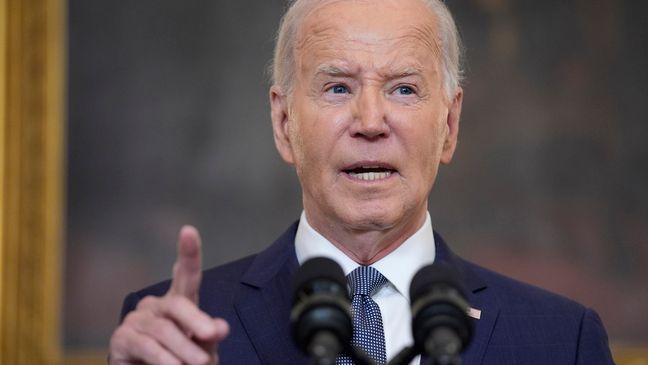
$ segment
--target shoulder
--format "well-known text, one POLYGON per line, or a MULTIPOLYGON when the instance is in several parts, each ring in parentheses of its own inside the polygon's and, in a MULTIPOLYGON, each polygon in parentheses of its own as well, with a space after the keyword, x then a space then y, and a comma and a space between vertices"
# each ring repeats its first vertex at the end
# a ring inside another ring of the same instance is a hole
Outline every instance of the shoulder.
POLYGON ((576 301, 533 285, 517 280, 483 267, 464 260, 466 266, 479 277, 487 286, 490 293, 493 298, 501 308, 506 308, 509 313, 526 315, 557 314, 577 316, 583 316, 585 312, 586 307, 576 301))
MULTIPOLYGON (((471 294, 471 304, 480 309, 488 310, 494 313, 486 321, 492 321, 493 328, 490 332, 485 359, 498 359, 497 362, 504 358, 510 357, 527 360, 530 364, 542 363, 597 364, 613 364, 605 328, 596 312, 573 300, 546 290, 511 278, 475 264, 463 260, 462 266, 482 281, 484 287, 471 294)), ((478 328, 484 324, 477 322, 478 328)))
POLYGON ((613 364, 608 345, 607 335, 598 315, 590 309, 568 298, 511 278, 470 262, 454 254, 440 236, 435 233, 435 240, 439 259, 455 267, 463 279, 469 302, 475 314, 473 338, 464 355, 467 363, 495 364, 500 363, 522 363, 530 365, 542 365, 546 364, 561 365, 603 365, 613 364))

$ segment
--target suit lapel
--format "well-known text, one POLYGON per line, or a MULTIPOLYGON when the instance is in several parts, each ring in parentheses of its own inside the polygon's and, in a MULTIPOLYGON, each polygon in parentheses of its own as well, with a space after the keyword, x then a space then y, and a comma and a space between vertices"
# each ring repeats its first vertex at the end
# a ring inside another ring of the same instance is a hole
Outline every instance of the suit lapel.
POLYGON ((480 319, 473 319, 474 331, 472 340, 468 347, 463 354, 463 364, 468 365, 481 364, 492 334, 493 329, 499 315, 500 310, 498 306, 491 302, 486 301, 486 296, 478 295, 478 293, 470 293, 469 298, 472 307, 482 310, 480 319))
MULTIPOLYGON (((457 269, 462 278, 467 294, 470 306, 481 311, 481 315, 479 319, 473 319, 474 330, 471 342, 462 355, 464 365, 476 365, 481 364, 495 324, 499 314, 499 307, 488 293, 488 286, 472 269, 468 263, 454 254, 440 236, 435 231, 436 255, 435 262, 443 262, 457 269)), ((425 355, 421 361, 421 365, 432 365, 431 360, 425 355)))
POLYGON ((243 276, 241 281, 243 285, 237 293, 234 303, 235 309, 259 357, 264 364, 294 364, 307 363, 307 358, 301 354, 293 343, 289 325, 289 315, 291 307, 292 293, 292 276, 298 265, 294 250, 294 238, 297 224, 295 223, 271 246, 257 256, 252 264, 243 276))

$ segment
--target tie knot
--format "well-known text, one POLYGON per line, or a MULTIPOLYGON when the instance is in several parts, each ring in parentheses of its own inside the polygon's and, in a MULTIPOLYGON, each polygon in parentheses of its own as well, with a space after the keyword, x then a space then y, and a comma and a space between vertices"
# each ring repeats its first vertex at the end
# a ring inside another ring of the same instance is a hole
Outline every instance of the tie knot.
POLYGON ((387 279, 377 270, 369 266, 360 266, 353 271, 347 276, 347 280, 351 288, 352 295, 370 295, 378 288, 386 283, 387 279))

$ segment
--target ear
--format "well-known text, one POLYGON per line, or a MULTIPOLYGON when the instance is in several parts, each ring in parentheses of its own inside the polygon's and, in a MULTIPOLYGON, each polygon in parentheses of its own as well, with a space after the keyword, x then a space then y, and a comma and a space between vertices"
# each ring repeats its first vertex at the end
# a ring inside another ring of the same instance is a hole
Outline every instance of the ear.
POLYGON ((441 163, 445 164, 449 164, 451 161, 458 142, 458 135, 460 118, 463 98, 463 89, 459 86, 450 105, 446 122, 446 134, 441 156, 441 163))
POLYGON ((290 138, 289 127, 289 113, 287 96, 283 94, 281 90, 277 85, 273 85, 270 89, 269 93, 271 110, 271 115, 274 139, 276 147, 283 160, 289 164, 294 164, 295 160, 290 138))

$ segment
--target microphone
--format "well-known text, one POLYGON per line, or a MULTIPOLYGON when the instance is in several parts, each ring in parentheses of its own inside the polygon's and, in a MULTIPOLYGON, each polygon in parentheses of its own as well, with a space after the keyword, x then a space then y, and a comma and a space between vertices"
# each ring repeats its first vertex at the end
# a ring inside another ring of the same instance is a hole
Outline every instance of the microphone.
POLYGON ((472 335, 472 324, 467 314, 469 306, 460 281, 457 272, 445 264, 438 263, 421 268, 415 275, 410 286, 410 291, 412 318, 412 328, 414 340, 414 349, 419 353, 424 353, 431 357, 434 365, 457 365, 461 363, 460 353, 468 344, 472 335))
POLYGON ((294 292, 293 305, 290 317, 293 337, 298 347, 319 365, 334 365, 336 357, 350 346, 353 330, 349 295, 345 276, 340 266, 333 260, 321 257, 317 257, 306 261, 297 271, 294 277, 294 292))

